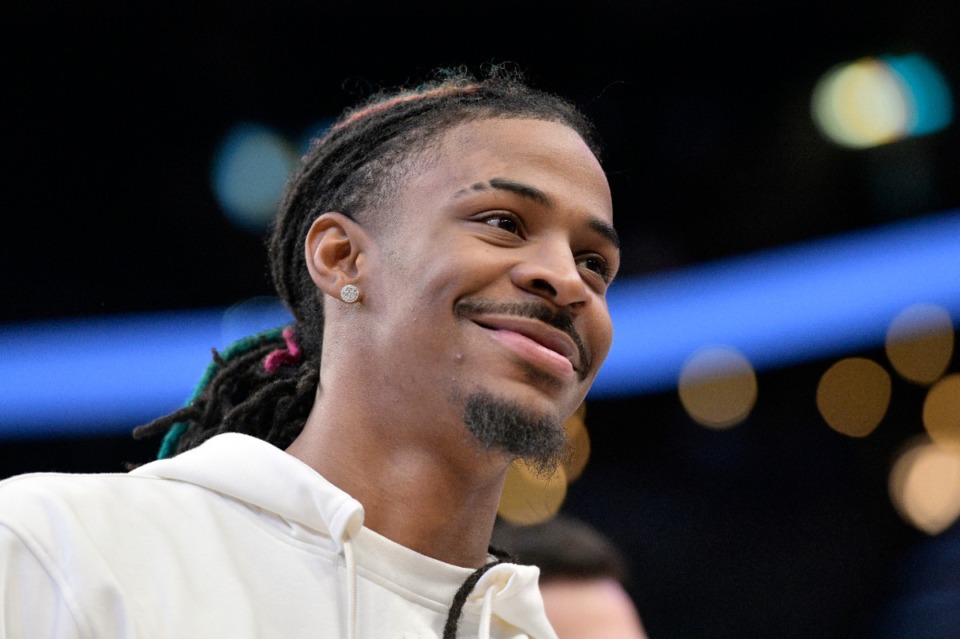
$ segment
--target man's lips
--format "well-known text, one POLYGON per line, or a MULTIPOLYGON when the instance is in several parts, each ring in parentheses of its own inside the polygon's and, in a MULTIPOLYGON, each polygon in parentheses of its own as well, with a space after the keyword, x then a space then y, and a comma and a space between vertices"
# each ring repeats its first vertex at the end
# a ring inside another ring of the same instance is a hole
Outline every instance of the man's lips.
POLYGON ((492 315, 471 318, 473 322, 485 329, 501 332, 499 339, 515 349, 521 351, 535 359, 540 359, 537 354, 537 346, 555 355, 545 358, 543 363, 563 374, 565 365, 569 363, 571 373, 575 371, 582 375, 581 369, 582 363, 578 346, 569 335, 537 319, 514 316, 501 316, 492 315), (521 340, 528 340, 536 345, 525 346, 521 340), (550 359, 564 359, 564 366, 550 359))
POLYGON ((498 302, 488 299, 462 299, 455 304, 455 312, 462 319, 468 320, 490 332, 491 336, 524 357, 532 359, 563 377, 575 371, 580 381, 584 381, 592 369, 592 357, 583 340, 575 328, 572 314, 567 309, 554 307, 545 303, 531 300, 520 302, 498 302))

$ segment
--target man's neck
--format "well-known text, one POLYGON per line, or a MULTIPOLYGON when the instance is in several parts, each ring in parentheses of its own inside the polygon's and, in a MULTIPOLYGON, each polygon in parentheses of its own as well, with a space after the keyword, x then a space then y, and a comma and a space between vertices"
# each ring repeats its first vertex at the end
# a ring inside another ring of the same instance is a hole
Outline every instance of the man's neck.
POLYGON ((384 536, 420 553, 454 565, 476 568, 484 564, 508 461, 504 455, 481 450, 475 446, 461 424, 405 424, 400 420, 385 423, 353 409, 336 410, 318 400, 304 430, 286 451, 317 470, 328 480, 354 497, 364 506, 366 526, 384 536))

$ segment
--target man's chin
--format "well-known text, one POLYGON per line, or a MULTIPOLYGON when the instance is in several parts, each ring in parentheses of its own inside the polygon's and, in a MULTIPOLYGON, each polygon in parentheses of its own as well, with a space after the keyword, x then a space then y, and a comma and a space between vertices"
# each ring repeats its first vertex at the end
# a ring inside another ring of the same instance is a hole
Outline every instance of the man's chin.
POLYGON ((546 476, 552 475, 567 453, 567 440, 562 421, 555 414, 537 412, 514 401, 500 397, 486 391, 476 391, 466 397, 464 404, 463 421, 466 428, 480 446, 486 450, 500 450, 512 457, 521 458, 539 474, 546 476))

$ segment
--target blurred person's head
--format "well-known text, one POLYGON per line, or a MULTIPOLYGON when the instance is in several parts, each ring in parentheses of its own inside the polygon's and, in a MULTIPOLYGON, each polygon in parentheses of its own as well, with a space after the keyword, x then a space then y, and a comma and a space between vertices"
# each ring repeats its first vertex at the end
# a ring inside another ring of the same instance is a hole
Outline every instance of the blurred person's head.
POLYGON ((548 617, 560 639, 647 639, 635 604, 625 589, 629 576, 626 559, 618 548, 603 534, 585 522, 567 516, 559 515, 543 523, 527 526, 517 526, 498 519, 491 544, 509 553, 520 563, 536 565, 541 570, 540 587, 548 617))

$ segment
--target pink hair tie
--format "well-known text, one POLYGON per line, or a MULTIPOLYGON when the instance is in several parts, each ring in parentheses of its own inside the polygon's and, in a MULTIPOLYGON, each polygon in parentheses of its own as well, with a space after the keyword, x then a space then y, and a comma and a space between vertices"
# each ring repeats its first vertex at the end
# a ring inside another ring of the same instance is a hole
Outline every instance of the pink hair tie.
POLYGON ((288 327, 282 331, 282 336, 286 344, 285 348, 277 349, 269 353, 264 360, 264 366, 265 370, 271 373, 277 372, 282 365, 293 365, 300 362, 302 355, 300 347, 295 340, 294 328, 288 327))

